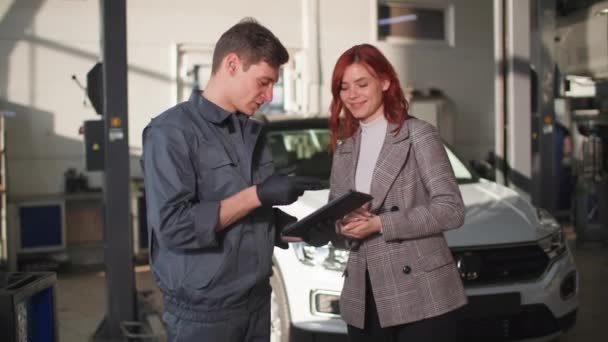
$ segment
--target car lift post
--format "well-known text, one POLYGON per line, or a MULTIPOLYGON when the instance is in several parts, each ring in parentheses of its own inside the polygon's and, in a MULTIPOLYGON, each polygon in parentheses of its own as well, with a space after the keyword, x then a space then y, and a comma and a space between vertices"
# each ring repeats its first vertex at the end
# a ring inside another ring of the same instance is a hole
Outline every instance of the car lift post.
POLYGON ((127 101, 127 55, 126 32, 126 0, 101 0, 103 74, 105 154, 104 187, 103 197, 104 205, 104 259, 107 284, 106 296, 107 300, 106 314, 93 337, 95 341, 124 341, 125 334, 122 329, 125 322, 137 321, 137 298, 135 289, 132 232, 130 221, 129 186, 128 108, 127 101))

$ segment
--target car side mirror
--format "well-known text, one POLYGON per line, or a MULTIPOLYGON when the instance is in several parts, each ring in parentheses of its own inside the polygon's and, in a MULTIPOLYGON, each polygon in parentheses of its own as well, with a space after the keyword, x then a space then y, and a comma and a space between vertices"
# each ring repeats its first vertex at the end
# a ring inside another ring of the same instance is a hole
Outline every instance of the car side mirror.
POLYGON ((488 162, 484 160, 470 160, 469 163, 471 167, 480 177, 493 181, 495 181, 495 170, 493 166, 488 162))

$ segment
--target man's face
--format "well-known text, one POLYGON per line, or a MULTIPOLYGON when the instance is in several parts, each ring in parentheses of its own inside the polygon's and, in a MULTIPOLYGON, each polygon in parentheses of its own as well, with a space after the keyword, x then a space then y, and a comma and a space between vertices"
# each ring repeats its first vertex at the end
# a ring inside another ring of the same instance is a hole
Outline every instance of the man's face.
POLYGON ((250 65, 246 72, 243 67, 243 63, 238 63, 232 82, 234 92, 232 97, 232 101, 237 110, 242 113, 249 115, 253 115, 257 109, 265 103, 272 100, 273 92, 273 86, 276 82, 278 78, 278 69, 269 65, 262 61, 258 63, 250 65))

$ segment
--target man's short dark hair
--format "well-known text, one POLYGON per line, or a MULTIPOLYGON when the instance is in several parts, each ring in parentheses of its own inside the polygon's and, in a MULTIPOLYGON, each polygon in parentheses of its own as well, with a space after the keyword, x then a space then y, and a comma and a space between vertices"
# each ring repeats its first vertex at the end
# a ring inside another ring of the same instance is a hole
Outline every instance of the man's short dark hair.
POLYGON ((245 71, 252 65, 263 61, 273 67, 277 68, 286 63, 289 59, 289 55, 286 49, 275 35, 268 29, 252 18, 245 18, 222 34, 215 47, 213 55, 212 70, 213 75, 218 70, 224 57, 230 53, 236 53, 243 62, 245 71))

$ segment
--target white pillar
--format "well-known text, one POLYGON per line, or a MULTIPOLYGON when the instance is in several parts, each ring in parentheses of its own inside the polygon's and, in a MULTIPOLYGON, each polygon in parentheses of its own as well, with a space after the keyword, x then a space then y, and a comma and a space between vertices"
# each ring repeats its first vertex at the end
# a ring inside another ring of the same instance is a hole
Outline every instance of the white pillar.
POLYGON ((530 29, 531 7, 530 0, 494 0, 495 25, 496 93, 495 107, 496 111, 496 154, 507 162, 512 171, 508 180, 509 185, 521 188, 523 184, 530 185, 531 173, 531 95, 530 72, 530 29), (511 182, 518 179, 521 182, 511 182))
POLYGON ((306 114, 317 114, 326 111, 321 108, 321 73, 319 31, 320 18, 319 5, 319 0, 302 0, 303 12, 303 28, 302 32, 303 36, 304 56, 304 66, 302 75, 303 95, 302 111, 306 114))

